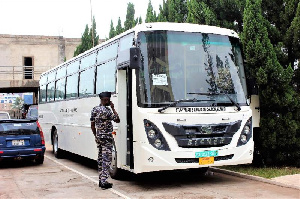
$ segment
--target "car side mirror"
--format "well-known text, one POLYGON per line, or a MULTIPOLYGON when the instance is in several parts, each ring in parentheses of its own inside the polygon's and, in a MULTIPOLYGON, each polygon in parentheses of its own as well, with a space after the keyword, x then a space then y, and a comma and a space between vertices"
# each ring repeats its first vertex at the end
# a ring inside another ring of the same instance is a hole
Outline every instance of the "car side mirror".
POLYGON ((141 60, 140 58, 141 52, 140 48, 136 47, 132 47, 131 49, 130 47, 130 63, 129 68, 132 69, 139 69, 141 64, 141 60))

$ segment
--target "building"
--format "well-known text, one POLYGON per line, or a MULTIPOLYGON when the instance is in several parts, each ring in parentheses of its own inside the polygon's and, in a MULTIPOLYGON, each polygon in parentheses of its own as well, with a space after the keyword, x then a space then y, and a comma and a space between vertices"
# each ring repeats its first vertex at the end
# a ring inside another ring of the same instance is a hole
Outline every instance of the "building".
POLYGON ((51 68, 56 66, 73 57, 73 54, 77 46, 81 43, 81 39, 77 38, 77 39, 64 38, 59 36, 39 36, 17 35, 0 35, 0 75, 1 87, 26 87, 37 86, 39 78, 41 73, 51 68))
POLYGON ((45 36, 15 35, 0 34, 0 93, 15 93, 34 92, 34 100, 36 104, 40 75, 44 72, 64 62, 64 61, 72 58, 76 48, 81 42, 81 38, 66 38, 59 36, 45 36))

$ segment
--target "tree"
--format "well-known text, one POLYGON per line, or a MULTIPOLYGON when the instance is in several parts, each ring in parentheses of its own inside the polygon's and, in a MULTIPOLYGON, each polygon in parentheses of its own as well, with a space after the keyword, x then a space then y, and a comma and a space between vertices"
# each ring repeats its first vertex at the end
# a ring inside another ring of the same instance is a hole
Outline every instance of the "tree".
POLYGON ((217 16, 216 15, 213 11, 205 2, 197 0, 190 0, 188 3, 188 13, 187 22, 192 23, 201 24, 218 26, 217 16))
POLYGON ((142 24, 143 20, 142 22, 142 17, 140 15, 140 17, 136 19, 136 26, 138 24, 142 24))
POLYGON ((294 64, 297 59, 300 59, 300 4, 299 0, 290 0, 286 7, 285 14, 286 18, 284 25, 289 24, 289 26, 283 34, 283 40, 284 44, 287 49, 288 57, 288 62, 294 69, 294 64))
POLYGON ((261 0, 247 0, 243 18, 244 26, 244 30, 241 36, 247 61, 247 68, 249 72, 249 77, 256 80, 259 87, 261 122, 260 121, 261 129, 260 134, 254 136, 258 136, 256 144, 260 151, 264 159, 266 164, 293 164, 293 159, 299 159, 299 139, 296 135, 300 125, 293 115, 296 112, 298 104, 298 97, 291 84, 293 73, 293 69, 290 67, 284 69, 278 60, 274 49, 269 38, 265 19, 262 14, 261 4, 261 0))
POLYGON ((135 13, 134 4, 132 3, 128 3, 127 6, 127 10, 126 19, 124 23, 124 29, 125 31, 130 29, 134 27, 136 24, 134 17, 135 13))
POLYGON ((125 31, 123 30, 120 17, 118 19, 118 23, 116 27, 116 35, 118 35, 122 33, 123 32, 125 31))
POLYGON ((188 11, 187 5, 187 1, 185 0, 184 1, 180 0, 169 0, 167 1, 168 5, 168 21, 171 22, 175 22, 182 23, 186 22, 188 11))
POLYGON ((113 23, 112 19, 111 21, 109 35, 109 39, 114 37, 115 35, 116 37, 116 33, 113 23))
POLYGON ((160 5, 159 8, 159 13, 157 19, 158 22, 165 22, 169 21, 168 19, 169 15, 168 6, 168 0, 164 1, 166 0, 163 0, 163 5, 160 5))
POLYGON ((21 109, 24 102, 25 101, 21 98, 19 97, 18 96, 12 105, 11 104, 11 109, 15 109, 20 110, 21 109))
POLYGON ((93 47, 99 44, 99 35, 97 35, 96 28, 96 24, 95 17, 93 17, 92 27, 91 27, 89 35, 91 39, 91 46, 93 47))
POLYGON ((98 45, 99 41, 99 36, 97 35, 96 28, 96 24, 94 16, 93 19, 93 24, 91 28, 89 30, 87 23, 84 32, 82 35, 81 40, 81 44, 78 45, 74 53, 74 57, 88 50, 97 45, 98 45))
POLYGON ((88 25, 86 25, 84 32, 81 38, 81 44, 78 45, 74 53, 74 57, 84 52, 92 47, 91 44, 91 38, 90 38, 88 25))
POLYGON ((153 9, 153 7, 151 3, 151 0, 149 0, 147 11, 146 16, 145 22, 147 23, 151 22, 155 22, 157 21, 156 17, 156 13, 153 9))

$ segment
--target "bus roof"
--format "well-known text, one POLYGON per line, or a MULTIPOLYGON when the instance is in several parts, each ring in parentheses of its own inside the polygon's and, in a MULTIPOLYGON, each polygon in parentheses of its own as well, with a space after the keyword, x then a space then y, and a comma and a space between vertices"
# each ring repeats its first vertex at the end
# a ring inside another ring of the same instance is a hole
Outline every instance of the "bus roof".
MULTIPOLYGON (((217 27, 215 26, 204 25, 185 23, 162 22, 161 22, 157 22, 153 23, 146 23, 140 24, 131 29, 128 30, 102 43, 67 61, 68 62, 70 62, 78 58, 79 57, 83 56, 98 48, 106 45, 113 41, 122 37, 134 31, 137 36, 138 32, 151 31, 161 30, 170 31, 189 32, 202 33, 208 33, 234 37, 238 38, 238 34, 234 31, 229 29, 217 27)), ((66 62, 65 62, 61 64, 51 69, 50 69, 42 74, 40 75, 42 76, 51 72, 57 69, 66 63, 66 62)))

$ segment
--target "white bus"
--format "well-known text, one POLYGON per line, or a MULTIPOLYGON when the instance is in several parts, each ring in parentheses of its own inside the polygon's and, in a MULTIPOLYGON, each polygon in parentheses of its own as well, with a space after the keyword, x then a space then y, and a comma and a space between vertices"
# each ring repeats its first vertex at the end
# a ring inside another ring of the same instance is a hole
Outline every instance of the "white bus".
POLYGON ((92 159, 97 160, 97 150, 94 137, 90 127, 90 115, 92 108, 100 103, 99 93, 105 91, 113 92, 111 98, 120 117, 120 124, 114 123, 115 136, 111 176, 116 178, 123 169, 136 173, 166 170, 197 168, 206 168, 210 166, 233 165, 251 163, 253 158, 254 143, 253 138, 253 122, 251 106, 247 89, 241 50, 237 33, 231 30, 211 26, 191 24, 161 23, 152 23, 139 25, 42 74, 40 79, 39 120, 44 131, 46 143, 52 144, 55 156, 59 157, 64 150, 92 159))

